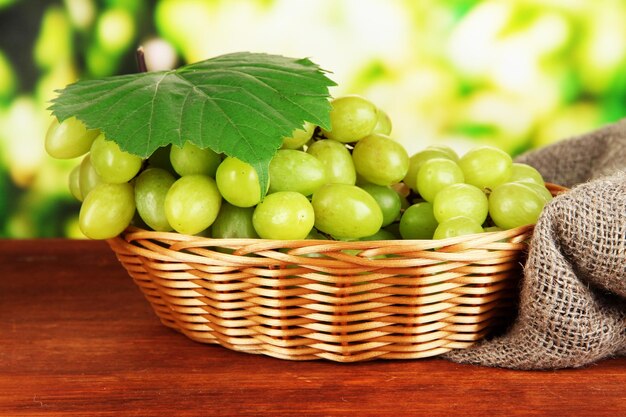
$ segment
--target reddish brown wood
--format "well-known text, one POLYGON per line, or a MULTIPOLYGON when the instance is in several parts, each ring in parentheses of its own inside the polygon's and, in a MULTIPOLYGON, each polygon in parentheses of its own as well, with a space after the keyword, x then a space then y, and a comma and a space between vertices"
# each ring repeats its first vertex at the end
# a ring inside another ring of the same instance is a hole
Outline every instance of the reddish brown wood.
POLYGON ((318 415, 392 416, 421 415, 425 416, 474 415, 626 416, 626 358, 607 360, 584 369, 543 372, 525 372, 460 365, 436 358, 410 361, 379 361, 345 364, 324 361, 296 362, 230 351, 222 347, 195 343, 160 324, 145 300, 104 242, 59 240, 0 241, 0 416, 225 416, 318 415))

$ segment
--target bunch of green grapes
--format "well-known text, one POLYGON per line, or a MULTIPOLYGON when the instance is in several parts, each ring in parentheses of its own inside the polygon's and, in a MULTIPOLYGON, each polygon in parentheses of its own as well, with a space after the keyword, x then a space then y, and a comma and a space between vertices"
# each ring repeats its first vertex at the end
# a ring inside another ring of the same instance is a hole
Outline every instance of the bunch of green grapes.
POLYGON ((399 222, 399 233, 403 239, 439 239, 469 234, 510 229, 535 223, 544 207, 552 198, 551 192, 546 188, 544 180, 536 169, 526 164, 514 163, 507 153, 495 147, 482 146, 472 149, 460 157, 451 148, 444 146, 431 146, 411 156, 409 170, 403 181, 410 189, 414 198, 413 203, 403 213, 399 222))
POLYGON ((427 239, 481 232, 486 228, 507 228, 534 222, 550 194, 545 188, 541 176, 530 167, 512 163, 508 154, 493 148, 477 148, 460 158, 448 147, 430 147, 410 158, 403 146, 391 138, 392 122, 385 112, 363 97, 352 95, 336 98, 331 103, 331 130, 324 130, 307 122, 287 137, 269 164, 269 188, 262 191, 255 169, 246 162, 186 143, 183 147, 171 146, 161 148, 145 160, 122 150, 100 132, 89 130, 75 118, 51 125, 46 138, 46 148, 51 157, 83 159, 70 175, 69 184, 72 194, 82 202, 79 218, 80 229, 90 239, 107 239, 116 236, 131 224, 157 231, 167 231, 218 238, 258 238, 292 240, 315 238, 346 240, 427 239))

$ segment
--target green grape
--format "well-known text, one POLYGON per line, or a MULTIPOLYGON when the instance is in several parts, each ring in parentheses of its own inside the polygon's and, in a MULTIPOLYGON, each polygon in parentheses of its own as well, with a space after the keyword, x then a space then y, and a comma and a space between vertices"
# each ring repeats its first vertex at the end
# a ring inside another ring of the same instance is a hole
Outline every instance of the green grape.
POLYGON ((390 240, 396 240, 396 235, 390 231, 383 228, 381 228, 381 229, 372 235, 360 238, 357 240, 364 241, 369 241, 390 240))
MULTIPOLYGON (((208 238, 212 237, 212 225, 205 229, 195 234, 195 236, 208 238)), ((221 248, 214 248, 218 251, 226 253, 232 253, 233 251, 227 248, 223 248, 219 247, 221 248)))
POLYGON ((442 153, 446 155, 448 159, 450 159, 456 162, 458 162, 459 158, 458 154, 450 147, 446 145, 429 145, 426 149, 426 150, 437 151, 442 153))
POLYGON ((432 239, 434 232, 438 225, 438 223, 434 216, 433 207, 432 203, 426 202, 421 202, 410 206, 403 212, 399 225, 399 233, 403 239, 432 239))
POLYGON ((257 204, 261 201, 261 190, 258 176, 256 171, 251 165, 233 157, 226 157, 219 166, 216 172, 216 180, 219 191, 226 201, 238 207, 251 207, 257 204))
POLYGON ((541 196, 542 196, 546 203, 550 202, 553 198, 552 194, 544 185, 540 185, 536 183, 532 182, 522 181, 517 181, 522 183, 536 192, 541 196))
POLYGON ((526 184, 519 182, 512 182, 503 184, 495 188, 491 193, 489 197, 489 213, 495 225, 503 229, 510 229, 525 225, 535 224, 543 208, 546 203, 545 198, 538 193, 526 184))
POLYGON ((331 131, 323 130, 321 131, 328 139, 332 139, 344 143, 349 143, 358 141, 362 138, 371 134, 378 120, 378 111, 375 105, 368 100, 362 97, 354 95, 348 95, 334 99, 331 103, 332 107, 330 113, 331 131))
POLYGON ((483 229, 480 224, 471 218, 463 216, 458 216, 446 220, 438 225, 433 235, 433 239, 444 239, 464 235, 482 233, 483 229))
POLYGON ((383 186, 372 184, 365 184, 360 187, 370 194, 374 198, 381 209, 383 216, 383 220, 382 227, 389 225, 399 217, 401 208, 401 200, 399 194, 393 189, 387 186, 383 186))
POLYGON ((216 218, 220 209, 222 198, 218 190, 215 180, 209 176, 199 175, 187 175, 176 180, 167 193, 164 201, 167 220, 174 230, 180 233, 185 234, 193 235, 201 232, 212 224, 216 218))
MULTIPOLYGON (((143 220, 139 214, 136 210, 131 220, 130 225, 146 230, 149 230, 150 228, 143 220)), ((134 186, 132 182, 130 184, 134 186)))
POLYGON ((434 215, 438 222, 441 223, 454 217, 463 216, 471 218, 479 224, 483 223, 487 216, 489 206, 487 196, 478 188, 469 184, 462 183, 450 185, 438 192, 433 202, 433 207, 434 215))
POLYGON ((453 161, 449 159, 437 158, 427 160, 423 163, 418 173, 417 180, 417 189, 422 198, 429 202, 433 202, 435 197, 439 191, 449 185, 464 182, 464 176, 462 171, 458 165, 453 161))
POLYGON ((267 239, 292 240, 305 239, 312 229, 315 221, 315 214, 312 206, 308 199, 300 193, 289 191, 283 191, 267 195, 262 202, 258 204, 254 211, 252 219, 254 228, 260 237, 267 239))
POLYGON ((328 139, 313 142, 306 151, 317 158, 323 165, 325 170, 326 180, 329 183, 337 183, 354 185, 356 181, 356 173, 352 157, 349 151, 343 143, 328 139))
POLYGON ((83 202, 83 196, 80 189, 80 170, 81 164, 75 166, 70 173, 69 178, 69 189, 72 195, 79 201, 83 202))
POLYGON ((170 160, 170 156, 172 145, 168 145, 159 148, 152 153, 148 158, 148 166, 150 167, 163 169, 171 173, 176 173, 172 165, 170 160))
POLYGON ((259 237, 254 228, 252 219, 254 211, 254 207, 237 207, 227 202, 223 202, 217 217, 211 227, 212 235, 213 238, 257 238, 259 237))
POLYGON ((356 185, 359 186, 360 186, 368 184, 372 184, 372 183, 366 180, 358 173, 356 173, 356 185))
POLYGON ((269 169, 270 179, 269 192, 273 193, 281 191, 291 191, 298 192, 306 196, 310 195, 314 192, 326 182, 326 178, 324 165, 314 156, 303 151, 287 149, 283 150, 278 150, 270 163, 269 169))
POLYGON ((394 236, 394 239, 402 239, 402 237, 399 228, 400 222, 395 222, 391 224, 385 227, 384 226, 384 230, 390 233, 394 236))
POLYGON ((97 40, 97 45, 101 46, 106 52, 114 56, 121 54, 131 45, 136 35, 135 25, 133 16, 129 10, 123 7, 113 7, 99 11, 97 23, 93 32, 97 40))
POLYGON ((208 148, 203 149, 187 141, 181 148, 175 145, 171 146, 170 155, 170 161, 173 168, 180 176, 200 174, 214 177, 217 169, 221 161, 220 155, 208 148))
POLYGON ((105 183, 97 185, 85 198, 81 206, 79 217, 79 226, 84 235, 91 239, 107 239, 115 237, 128 227, 135 213, 135 207, 133 187, 128 183, 113 184, 105 183))
POLYGON ((326 184, 313 194, 312 203, 315 213, 315 227, 319 230, 337 238, 350 239, 356 239, 374 234, 381 228, 383 220, 383 214, 375 199, 364 190, 354 185, 340 184, 326 184))
POLYGON ((83 159, 80 165, 79 172, 79 186, 81 195, 83 199, 89 194, 92 189, 99 184, 104 182, 102 178, 98 174, 93 166, 91 162, 91 155, 87 154, 83 159))
POLYGON ((401 211, 404 210, 406 210, 411 204, 411 203, 408 199, 408 198, 399 193, 399 195, 401 202, 401 211))
POLYGON ((156 231, 170 231, 172 228, 167 219, 165 211, 165 199, 168 191, 175 181, 174 176, 169 172, 163 169, 157 168, 148 168, 141 173, 135 181, 135 202, 138 213, 141 218, 146 225, 156 231))
POLYGON ((318 229, 312 228, 306 238, 308 240, 328 240, 328 238, 317 230, 318 229))
POLYGON ((142 161, 141 157, 122 151, 116 143, 110 140, 105 139, 104 134, 100 134, 94 141, 91 148, 91 162, 97 173, 103 180, 109 183, 121 183, 130 181, 139 171, 142 165, 142 161))
POLYGON ((535 183, 543 187, 545 184, 544 180, 541 174, 533 167, 527 164, 519 163, 512 163, 512 171, 510 176, 507 182, 530 182, 535 183))
POLYGON ((390 118, 387 113, 380 109, 378 109, 378 113, 377 122, 372 132, 373 133, 378 133, 386 135, 390 135, 392 130, 392 123, 390 118))
POLYGON ((283 138, 282 149, 299 149, 303 147, 312 137, 314 133, 316 126, 309 122, 305 122, 302 128, 296 129, 292 132, 291 136, 283 138))
POLYGON ((409 167, 409 157, 404 147, 387 136, 379 134, 372 134, 360 140, 354 147, 352 155, 356 171, 360 175, 367 181, 379 185, 391 185, 400 182, 405 176, 409 167))
POLYGON ((406 185, 410 187, 413 191, 418 192, 417 187, 417 176, 420 168, 427 160, 436 158, 453 159, 448 152, 439 148, 431 148, 429 147, 412 155, 409 160, 409 167, 403 181, 406 185))
POLYGON ((99 135, 98 129, 92 130, 88 130, 84 124, 75 117, 71 117, 60 123, 54 118, 49 127, 45 139, 45 148, 48 154, 53 157, 59 159, 72 159, 83 155, 89 151, 95 138, 99 135))
POLYGON ((482 146, 473 149, 464 154, 459 160, 458 163, 464 174, 466 183, 473 185, 481 189, 488 189, 492 190, 497 186, 507 181, 511 175, 512 169, 512 160, 509 154, 498 148, 487 146, 482 146))
POLYGON ((395 184, 390 187, 395 190, 398 195, 400 199, 401 203, 401 210, 404 210, 408 208, 411 204, 408 199, 410 194, 410 191, 408 186, 402 182, 401 183, 395 184))

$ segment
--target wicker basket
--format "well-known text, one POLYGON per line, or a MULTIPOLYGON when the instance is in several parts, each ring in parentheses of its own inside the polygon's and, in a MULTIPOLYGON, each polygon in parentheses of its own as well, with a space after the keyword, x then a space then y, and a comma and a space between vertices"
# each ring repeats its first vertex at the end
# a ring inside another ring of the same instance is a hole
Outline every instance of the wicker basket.
MULTIPOLYGON (((344 363, 376 359, 410 359, 427 357, 470 346, 495 328, 510 321, 514 312, 521 266, 533 226, 524 226, 514 229, 440 240, 408 240, 347 242, 312 240, 280 241, 257 239, 214 239, 130 228, 121 235, 108 241, 120 261, 140 288, 163 323, 198 342, 219 344, 229 349, 293 360, 325 359, 344 363)), ((554 186, 550 189, 555 195, 561 188, 554 186)))

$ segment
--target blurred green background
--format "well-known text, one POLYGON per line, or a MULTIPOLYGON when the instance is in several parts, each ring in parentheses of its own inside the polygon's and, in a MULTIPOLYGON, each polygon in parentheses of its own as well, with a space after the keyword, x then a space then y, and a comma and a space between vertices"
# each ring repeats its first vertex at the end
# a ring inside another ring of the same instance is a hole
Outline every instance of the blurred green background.
POLYGON ((43 140, 51 116, 46 109, 55 90, 80 78, 93 78, 136 71, 134 48, 143 44, 150 69, 166 69, 229 52, 244 51, 275 53, 295 57, 308 57, 332 73, 331 78, 338 83, 332 95, 355 93, 368 97, 391 116, 394 124, 393 136, 412 153, 432 143, 446 143, 461 152, 480 143, 493 144, 515 155, 617 120, 626 114, 626 2, 619 0, 446 0, 159 0, 74 0, 54 1, 0 0, 0 237, 81 237, 76 224, 78 209, 67 188, 67 174, 79 161, 56 161, 44 154, 43 140))

